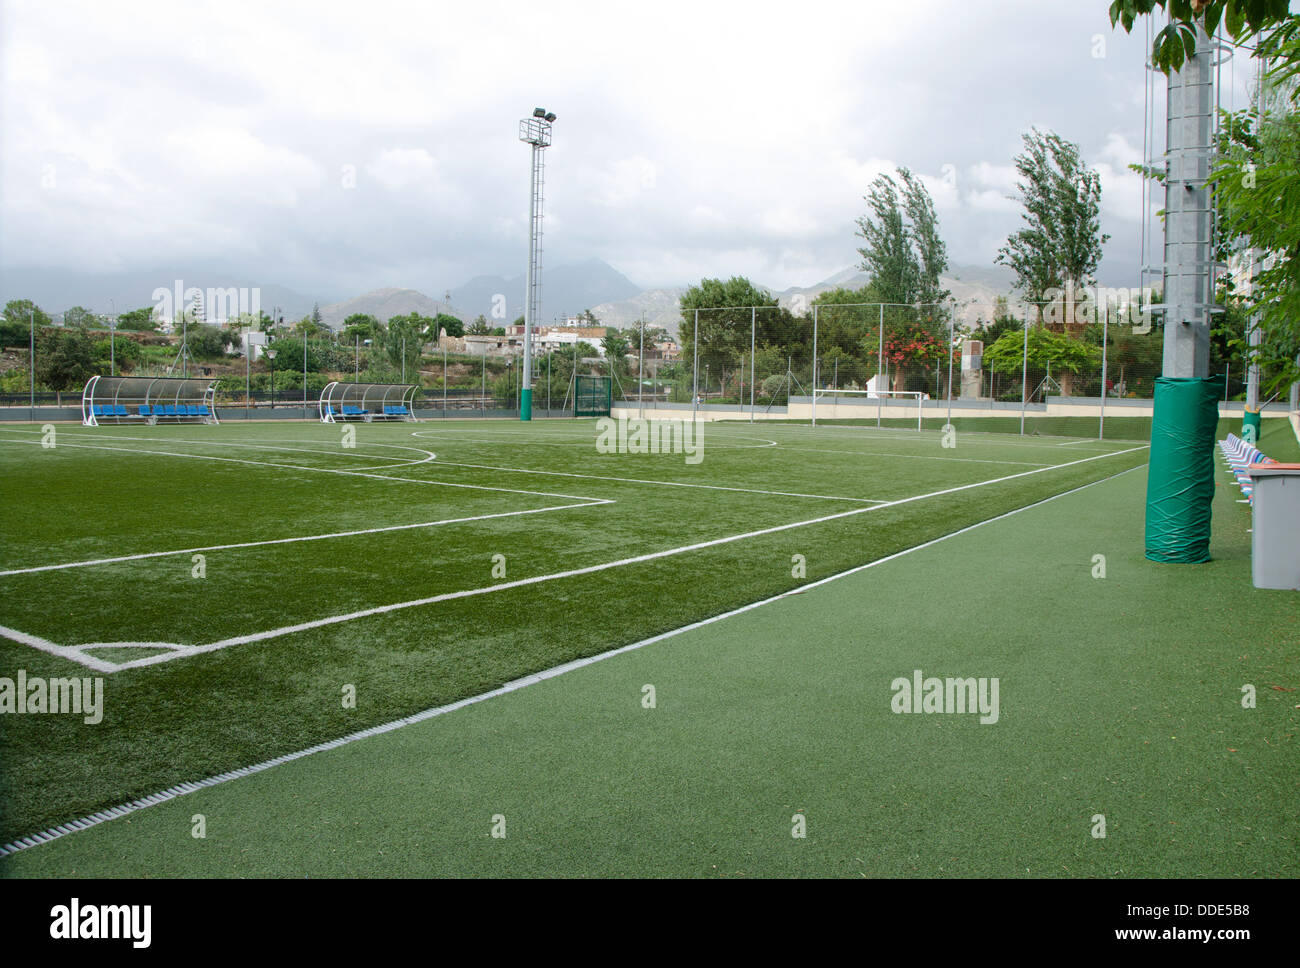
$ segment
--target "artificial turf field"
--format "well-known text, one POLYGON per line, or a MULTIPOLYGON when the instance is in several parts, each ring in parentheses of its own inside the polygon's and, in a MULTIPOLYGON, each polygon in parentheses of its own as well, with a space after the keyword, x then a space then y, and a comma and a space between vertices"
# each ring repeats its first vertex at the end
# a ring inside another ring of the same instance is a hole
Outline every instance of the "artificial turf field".
POLYGON ((1250 589, 1246 513, 1225 487, 1216 512, 1216 563, 1196 568, 1149 565, 1141 559, 1142 447, 1136 443, 962 435, 950 451, 935 433, 710 424, 699 466, 674 455, 598 455, 591 423, 359 426, 355 450, 343 451, 336 426, 60 429, 56 448, 44 451, 32 427, 3 429, 3 626, 57 645, 116 642, 221 645, 209 651, 101 647, 76 654, 123 667, 96 673, 15 640, 0 641, 0 675, 105 674, 105 721, 90 727, 75 717, 3 716, 4 840, 168 787, 250 765, 687 624, 923 543, 1094 481, 1106 481, 816 589, 447 715, 192 794, 1 860, 5 874, 771 874, 1294 875, 1297 866, 1294 723, 1296 596, 1250 589), (1003 717, 991 726, 963 716, 893 716, 888 682, 918 667, 928 674, 1001 677, 1003 717), (483 589, 481 593, 350 618, 371 608, 483 589), (1240 710, 1242 683, 1259 684, 1259 710, 1240 710), (253 543, 362 529, 371 533, 278 544, 253 543), (57 570, 47 566, 131 555, 157 555, 57 570), (1093 813, 1108 815, 1108 838, 1088 836, 1093 813), (190 837, 191 814, 206 813, 208 838, 190 837), (808 816, 808 838, 789 837, 794 813, 808 816), (507 817, 508 837, 488 837, 494 814, 507 817), (206 578, 192 578, 192 553, 206 554, 206 578), (656 686, 657 708, 642 708, 642 685, 656 686), (1097 553, 1109 558, 1105 580, 1090 575, 1097 553), (493 554, 506 555, 506 578, 492 578, 493 554), (345 684, 357 687, 355 710, 339 702, 345 684), (806 578, 790 574, 794 554, 806 557, 806 578))

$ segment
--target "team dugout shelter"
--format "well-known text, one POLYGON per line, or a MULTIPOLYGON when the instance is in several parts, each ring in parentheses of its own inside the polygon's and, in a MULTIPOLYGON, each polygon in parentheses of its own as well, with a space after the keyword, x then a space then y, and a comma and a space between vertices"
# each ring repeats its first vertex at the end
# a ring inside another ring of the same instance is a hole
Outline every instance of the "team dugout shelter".
POLYGON ((391 421, 414 421, 413 404, 418 385, 401 384, 346 383, 334 381, 327 384, 322 390, 319 402, 320 419, 324 423, 386 420, 391 421))
POLYGON ((90 378, 84 389, 81 409, 83 425, 147 423, 192 423, 219 424, 215 407, 215 381, 210 379, 111 376, 95 375, 90 378))

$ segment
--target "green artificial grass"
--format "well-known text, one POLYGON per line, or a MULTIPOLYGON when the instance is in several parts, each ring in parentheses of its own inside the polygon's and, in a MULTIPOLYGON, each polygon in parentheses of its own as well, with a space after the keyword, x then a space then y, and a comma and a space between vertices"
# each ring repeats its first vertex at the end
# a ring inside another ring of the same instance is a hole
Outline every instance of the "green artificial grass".
MULTIPOLYGON (((194 578, 191 553, 0 577, 1 625, 62 644, 136 642, 203 644, 438 594, 492 586, 494 555, 506 558, 506 581, 548 575, 867 507, 863 500, 889 501, 1046 468, 1032 476, 591 574, 388 613, 106 675, 104 719, 94 726, 71 716, 0 716, 0 842, 182 782, 196 780, 484 691, 518 677, 687 624, 896 551, 1146 460, 1144 449, 1106 456, 1135 445, 963 435, 950 450, 937 434, 798 428, 708 427, 702 464, 686 465, 683 455, 598 454, 595 421, 467 422, 356 426, 356 449, 342 448, 342 427, 313 424, 60 428, 55 449, 41 449, 34 427, 0 429, 0 569, 551 508, 599 499, 614 503, 321 541, 206 551, 206 578, 194 578), (343 709, 341 692, 356 687, 357 708, 343 709), (792 575, 795 554, 806 558, 806 577, 792 575), (655 481, 710 485, 718 489, 664 486, 655 481), (1073 467, 1050 466, 1101 456, 1073 467)), ((0 675, 56 676, 96 674, 7 638, 0 638, 0 675)), ((145 653, 114 647, 97 654, 114 661, 145 653)))
MULTIPOLYGON (((701 876, 1293 877, 1300 873, 1300 801, 1295 794, 1300 594, 1254 590, 1249 583, 1249 511, 1225 472, 1216 498, 1212 563, 1200 565, 1153 564, 1142 557, 1145 472, 1140 468, 865 571, 447 715, 180 798, 0 861, 6 876, 701 876), (919 668, 925 675, 999 678, 1000 720, 987 726, 971 715, 902 715, 891 712, 891 682, 919 668), (1257 709, 1242 708, 1244 685, 1257 690, 1257 709), (807 837, 791 837, 796 815, 806 819, 807 837), (642 706, 646 684, 655 686, 656 708, 642 706), (191 836, 196 815, 203 815, 206 838, 191 836), (1105 816, 1106 837, 1093 837, 1098 814, 1105 816), (490 834, 504 816, 505 838, 490 834)), ((702 556, 684 575, 620 576, 627 585, 669 600, 706 584, 720 601, 726 578, 702 556)), ((636 599, 601 583, 609 607, 569 622, 617 628, 636 599)), ((230 712, 254 730, 289 720, 299 706, 289 690, 271 718, 252 705, 230 712)), ((886 546, 863 516, 838 527, 875 552, 886 546)), ((832 537, 765 550, 783 569, 796 548, 832 553, 832 537)), ((906 531, 909 545, 937 529, 904 519, 885 529, 906 531)), ((514 603, 521 624, 559 589, 514 603)), ((1288 445, 1267 423, 1261 446, 1283 452, 1288 445)), ((378 697, 368 684, 349 729, 378 697)), ((223 661, 246 667, 255 656, 226 650, 223 661)), ((231 672, 208 668, 204 690, 231 672)), ((312 660, 338 663, 331 650, 316 648, 312 660)), ((161 667, 171 676, 199 659, 161 667)), ((953 513, 939 527, 948 531, 965 515, 953 513)), ((762 569, 761 554, 740 563, 762 569)), ((317 681, 304 669, 303 690, 317 681)))

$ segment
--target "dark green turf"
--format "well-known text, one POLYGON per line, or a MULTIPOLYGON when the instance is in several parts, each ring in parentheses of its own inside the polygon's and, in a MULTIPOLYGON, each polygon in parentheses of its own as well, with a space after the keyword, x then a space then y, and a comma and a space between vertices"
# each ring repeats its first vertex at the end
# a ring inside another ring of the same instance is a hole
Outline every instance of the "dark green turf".
MULTIPOLYGON (((92 727, 70 717, 0 716, 3 840, 186 780, 198 779, 491 688, 522 675, 657 633, 791 587, 790 555, 805 554, 810 580, 868 561, 1145 460, 1140 451, 877 512, 587 576, 391 614, 108 676, 106 721, 92 727), (351 683, 367 698, 358 710, 342 710, 338 694, 351 683)), ((490 585, 491 554, 508 554, 510 579, 592 564, 858 507, 851 503, 485 470, 441 463, 394 469, 390 475, 612 498, 617 504, 435 529, 210 554, 206 580, 192 580, 188 556, 3 578, 3 624, 65 642, 156 639, 196 643, 441 592, 490 585)), ((431 487, 308 471, 64 447, 51 451, 10 444, 1 449, 5 512, 0 521, 4 568, 147 550, 385 525, 545 505, 568 499, 431 487)), ((592 424, 564 421, 523 430, 516 423, 424 424, 414 439, 408 426, 359 428, 361 453, 335 457, 339 428, 307 425, 101 430, 90 437, 95 443, 210 455, 241 455, 234 443, 320 448, 328 453, 256 452, 281 463, 339 467, 374 466, 375 443, 424 445, 449 462, 891 499, 1034 469, 1033 462, 1074 460, 1123 445, 963 436, 956 451, 941 450, 938 436, 797 428, 710 428, 704 464, 691 468, 679 457, 595 454, 592 424), (781 447, 753 446, 777 437, 781 447)), ((0 674, 68 675, 71 664, 6 640, 0 642, 0 674)))
MULTIPOLYGON (((1300 693, 1300 594, 1257 591, 1249 585, 1249 513, 1225 473, 1216 503, 1211 564, 1156 565, 1141 556, 1145 473, 1138 470, 839 581, 452 714, 173 801, 1 861, 5 875, 155 876, 606 875, 767 876, 1295 876, 1300 873, 1295 735, 1300 693), (896 715, 890 711, 891 681, 918 668, 937 676, 998 676, 1001 721, 982 726, 972 716, 896 715), (807 839, 790 837, 794 814, 807 817, 807 839), (1244 684, 1257 688, 1258 709, 1241 708, 1244 684), (657 709, 641 708, 644 684, 657 688, 657 709), (1107 838, 1091 837, 1094 814, 1106 815, 1107 838), (489 836, 495 814, 506 816, 506 839, 489 836), (190 836, 195 814, 205 816, 207 838, 190 836), (1106 555, 1106 577, 1093 578, 1097 554, 1106 555)), ((1293 445, 1267 424, 1263 447, 1284 457, 1293 445)), ((380 699, 363 687, 362 708, 380 699)))

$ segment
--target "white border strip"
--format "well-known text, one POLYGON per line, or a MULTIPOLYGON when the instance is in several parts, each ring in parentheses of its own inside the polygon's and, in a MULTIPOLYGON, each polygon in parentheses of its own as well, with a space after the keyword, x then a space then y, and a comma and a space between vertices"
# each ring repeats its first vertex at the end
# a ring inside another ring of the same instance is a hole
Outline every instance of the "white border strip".
POLYGON ((435 718, 506 694, 735 616, 830 583, 938 544, 949 539, 1118 478, 1140 469, 1140 465, 985 520, 896 553, 727 612, 627 645, 588 657, 575 660, 514 680, 487 692, 359 731, 247 767, 238 768, 200 781, 177 784, 164 790, 13 841, 0 847, 0 857, 28 849, 181 796, 265 771, 277 766, 435 718))

